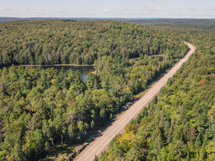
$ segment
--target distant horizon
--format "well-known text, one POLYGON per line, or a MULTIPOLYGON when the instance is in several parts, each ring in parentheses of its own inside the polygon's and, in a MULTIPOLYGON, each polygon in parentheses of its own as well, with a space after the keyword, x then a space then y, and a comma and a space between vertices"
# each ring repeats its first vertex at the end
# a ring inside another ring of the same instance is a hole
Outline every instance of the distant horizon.
POLYGON ((81 0, 77 1, 71 0, 51 0, 53 1, 45 0, 27 0, 6 0, 0 0, 1 5, 0 8, 0 17, 19 17, 23 18, 44 17, 64 17, 71 18, 69 17, 88 18, 180 18, 184 18, 211 19, 215 19, 215 5, 214 0, 179 0, 139 0, 108 0, 110 1, 102 0, 81 0))
POLYGON ((83 19, 81 18, 86 19, 149 19, 147 20, 151 19, 153 20, 154 19, 203 19, 201 20, 206 19, 210 19, 215 20, 215 18, 152 18, 154 17, 150 18, 142 18, 136 17, 138 18, 133 17, 129 18, 123 17, 8 17, 0 16, 0 18, 25 18, 23 19, 29 18, 33 18, 31 19, 38 18, 44 19, 47 18, 56 18, 61 19, 59 18, 66 19, 78 18, 83 19))

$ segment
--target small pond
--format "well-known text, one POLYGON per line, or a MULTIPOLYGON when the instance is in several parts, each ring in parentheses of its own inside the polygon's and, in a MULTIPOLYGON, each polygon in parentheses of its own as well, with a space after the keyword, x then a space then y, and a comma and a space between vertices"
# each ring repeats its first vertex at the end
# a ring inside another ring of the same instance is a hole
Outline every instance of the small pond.
POLYGON ((45 69, 49 68, 53 68, 58 70, 60 72, 63 68, 63 71, 69 70, 70 69, 75 72, 75 71, 79 70, 82 74, 81 79, 82 77, 83 81, 85 81, 87 77, 90 72, 94 72, 95 70, 93 66, 63 66, 57 65, 59 66, 41 66, 41 68, 45 69))

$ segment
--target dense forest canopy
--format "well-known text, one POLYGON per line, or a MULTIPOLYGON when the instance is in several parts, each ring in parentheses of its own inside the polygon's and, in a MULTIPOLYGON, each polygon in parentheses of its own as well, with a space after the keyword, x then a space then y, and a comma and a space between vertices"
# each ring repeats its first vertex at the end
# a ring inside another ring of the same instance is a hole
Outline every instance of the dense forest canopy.
POLYGON ((143 54, 154 55, 161 53, 166 53, 170 57, 174 56, 168 51, 173 48, 177 48, 179 53, 176 56, 180 57, 180 46, 185 47, 180 43, 175 43, 178 42, 177 38, 160 31, 153 27, 141 26, 119 22, 107 21, 87 21, 77 22, 62 20, 46 20, 42 21, 17 21, 0 24, 0 41, 1 45, 0 50, 0 66, 8 66, 14 64, 18 65, 23 64, 35 64, 39 65, 52 64, 93 64, 95 60, 104 56, 117 56, 120 58, 135 58, 145 55, 143 54))
POLYGON ((113 118, 121 109, 124 104, 135 99, 134 95, 141 91, 145 90, 150 82, 154 80, 167 69, 171 67, 187 53, 188 49, 183 40, 167 31, 153 27, 141 26, 119 22, 107 21, 92 21, 74 22, 62 20, 48 20, 44 21, 21 21, 1 23, 0 42, 1 42, 0 55, 1 66, 8 66, 12 64, 48 64, 63 63, 94 64, 96 70, 96 74, 89 74, 85 82, 80 78, 81 73, 69 71, 58 73, 57 70, 51 69, 42 70, 38 67, 12 67, 0 69, 0 137, 0 160, 13 159, 18 160, 31 160, 37 158, 41 151, 49 149, 55 146, 57 140, 61 140, 62 146, 67 145, 72 145, 79 142, 88 136, 93 129, 98 129, 106 123, 109 118, 113 118))
POLYGON ((126 132, 122 135, 117 136, 111 143, 107 152, 103 153, 100 159, 96 158, 96 160, 124 160, 129 161, 138 160, 142 161, 147 160, 206 160, 210 161, 215 160, 215 106, 215 36, 215 29, 204 29, 209 27, 208 26, 196 25, 198 26, 183 25, 177 26, 157 26, 160 30, 168 31, 173 34, 178 35, 185 40, 192 43, 197 46, 197 50, 188 61, 177 73, 174 77, 168 80, 167 86, 162 89, 160 94, 146 107, 142 110, 141 114, 126 127, 126 132))

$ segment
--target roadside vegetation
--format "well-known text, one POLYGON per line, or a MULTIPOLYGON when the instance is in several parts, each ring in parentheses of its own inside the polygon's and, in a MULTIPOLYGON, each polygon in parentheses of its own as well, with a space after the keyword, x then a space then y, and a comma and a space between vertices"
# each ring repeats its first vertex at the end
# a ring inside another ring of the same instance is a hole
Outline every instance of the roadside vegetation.
POLYGON ((197 50, 182 67, 173 78, 169 79, 166 87, 162 88, 160 94, 148 105, 150 106, 144 108, 139 116, 126 126, 126 132, 122 135, 117 136, 110 144, 107 152, 104 152, 100 158, 96 158, 95 160, 105 161, 112 160, 142 161, 149 160, 182 160, 186 161, 193 160, 206 160, 210 161, 215 160, 215 92, 215 36, 214 38, 215 32, 212 25, 211 27, 199 25, 192 26, 188 25, 181 25, 177 26, 168 25, 164 26, 157 26, 157 28, 171 33, 193 44, 197 47, 197 50))

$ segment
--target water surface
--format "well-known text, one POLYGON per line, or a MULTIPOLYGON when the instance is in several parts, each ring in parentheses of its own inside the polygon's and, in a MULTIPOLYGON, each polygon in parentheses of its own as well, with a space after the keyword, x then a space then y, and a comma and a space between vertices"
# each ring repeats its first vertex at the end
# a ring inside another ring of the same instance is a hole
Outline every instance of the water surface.
POLYGON ((59 66, 41 66, 41 68, 45 69, 49 68, 53 68, 58 70, 59 73, 61 70, 66 71, 70 69, 75 72, 76 71, 80 71, 82 74, 81 79, 82 77, 83 81, 85 81, 87 77, 90 72, 94 72, 95 70, 93 66, 63 66, 57 65, 59 66))

